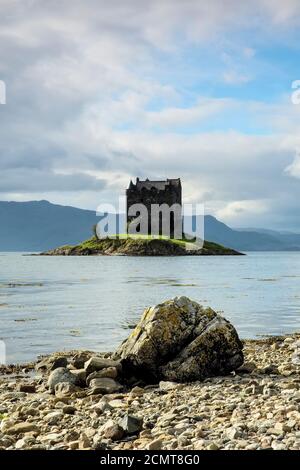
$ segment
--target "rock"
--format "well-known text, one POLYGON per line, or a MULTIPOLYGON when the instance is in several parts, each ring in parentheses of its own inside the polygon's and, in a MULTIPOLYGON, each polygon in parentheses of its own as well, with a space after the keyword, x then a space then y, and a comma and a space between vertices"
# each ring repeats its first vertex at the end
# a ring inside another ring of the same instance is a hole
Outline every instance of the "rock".
POLYGON ((85 433, 82 433, 78 442, 78 446, 79 450, 83 450, 91 448, 91 442, 89 438, 87 437, 85 433))
POLYGON ((256 368, 256 364, 253 362, 245 362, 239 367, 238 367, 236 371, 239 373, 249 373, 253 372, 256 368))
POLYGON ((105 427, 105 429, 103 433, 105 438, 110 439, 114 441, 117 441, 123 438, 124 434, 124 431, 122 427, 120 427, 117 423, 111 422, 113 423, 109 423, 109 425, 105 427))
POLYGON ((159 389, 163 391, 169 391, 177 389, 181 387, 181 384, 175 383, 177 382, 164 381, 160 381, 159 384, 159 389))
POLYGON ((118 373, 116 367, 110 367, 97 371, 95 371, 88 375, 86 379, 86 385, 89 386, 89 384, 92 379, 99 378, 110 378, 114 379, 117 377, 118 373))
POLYGON ((51 357, 46 358, 41 361, 37 363, 35 367, 37 371, 46 370, 54 370, 58 368, 65 367, 66 367, 68 363, 67 358, 63 356, 57 357, 53 357, 49 356, 51 357))
POLYGON ((30 422, 22 422, 14 425, 5 430, 5 434, 22 434, 30 432, 38 432, 39 430, 39 428, 34 424, 30 422))
POLYGON ((70 362, 76 369, 82 369, 84 368, 84 364, 90 359, 91 355, 91 354, 84 352, 79 352, 73 356, 70 362))
POLYGON ((96 394, 107 394, 114 393, 119 391, 123 388, 122 387, 119 383, 112 379, 108 378, 95 378, 90 381, 89 385, 89 389, 88 393, 91 395, 96 394))
POLYGON ((126 434, 130 435, 139 433, 142 430, 143 426, 143 419, 138 417, 127 414, 124 418, 119 421, 119 424, 126 434))
POLYGON ((291 363, 295 365, 300 365, 300 353, 298 352, 296 352, 292 354, 291 359, 291 363))
POLYGON ((93 356, 86 363, 85 361, 84 367, 87 376, 91 374, 92 372, 99 371, 103 369, 106 369, 111 367, 120 368, 120 364, 119 361, 93 356))
POLYGON ((207 447, 207 450, 218 450, 221 448, 215 443, 214 442, 210 443, 207 447))
POLYGON ((79 441, 80 435, 81 434, 77 431, 79 430, 71 429, 65 436, 65 440, 66 442, 79 441))
POLYGON ((18 440, 15 444, 15 449, 23 449, 31 447, 36 441, 37 440, 33 437, 27 436, 29 437, 23 437, 23 438, 18 440))
POLYGON ((54 411, 49 413, 44 417, 44 421, 46 421, 50 426, 55 425, 60 422, 63 416, 63 413, 60 411, 54 411))
POLYGON ((64 399, 70 397, 71 395, 79 390, 79 388, 71 383, 65 382, 60 382, 56 384, 55 387, 54 392, 55 390, 55 396, 59 399, 64 399))
POLYGON ((44 442, 48 443, 52 445, 62 441, 63 437, 64 436, 60 433, 54 432, 43 435, 40 439, 43 443, 44 442))
POLYGON ((142 396, 144 393, 144 389, 138 386, 135 386, 130 392, 130 398, 134 398, 142 396))
POLYGON ((236 427, 231 427, 227 429, 226 428, 225 434, 228 439, 231 440, 237 439, 241 437, 242 435, 241 431, 235 428, 236 427))
POLYGON ((76 376, 70 372, 67 368, 61 367, 59 367, 52 371, 49 377, 47 384, 51 392, 54 393, 55 389, 55 386, 59 383, 68 383, 74 385, 78 382, 78 380, 76 376))
POLYGON ((81 386, 85 386, 86 384, 86 373, 85 369, 76 369, 74 370, 70 370, 71 374, 72 374, 77 378, 76 383, 81 386))
POLYGON ((273 441, 271 445, 272 449, 275 450, 286 450, 287 448, 285 444, 279 441, 273 441))
POLYGON ((148 382, 160 380, 183 382, 201 380, 211 376, 227 374, 240 366, 243 362, 242 344, 233 326, 224 318, 209 308, 205 308, 185 297, 177 297, 156 306, 146 309, 140 321, 129 337, 119 348, 114 355, 115 359, 120 358, 125 375, 132 374, 143 379, 148 382))
POLYGON ((77 440, 78 441, 73 441, 69 442, 69 449, 72 450, 77 450, 79 447, 79 441, 77 440))
POLYGON ((76 407, 75 407, 71 405, 67 405, 63 407, 62 410, 64 414, 68 414, 73 415, 76 411, 76 407))
POLYGON ((156 451, 161 450, 163 444, 163 440, 159 438, 150 442, 147 447, 147 450, 152 450, 156 451))
POLYGON ((35 393, 36 391, 36 386, 33 384, 20 383, 18 386, 18 390, 21 392, 30 393, 35 393))

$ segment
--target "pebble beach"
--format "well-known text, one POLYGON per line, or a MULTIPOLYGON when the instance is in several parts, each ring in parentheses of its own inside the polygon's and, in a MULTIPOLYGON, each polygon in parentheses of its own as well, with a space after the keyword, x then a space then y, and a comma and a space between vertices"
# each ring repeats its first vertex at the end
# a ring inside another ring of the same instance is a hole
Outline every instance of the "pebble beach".
MULTIPOLYGON (((244 364, 237 370, 226 376, 211 377, 204 380, 186 384, 164 381, 151 385, 139 382, 124 386, 120 392, 103 394, 99 393, 91 394, 88 389, 78 387, 61 389, 53 395, 47 387, 49 372, 38 367, 39 362, 15 366, 2 366, 0 370, 0 449, 12 450, 16 449, 107 450, 137 450, 223 450, 257 450, 261 449, 280 450, 300 450, 300 333, 291 335, 244 341, 244 364)), ((50 364, 62 358, 70 360, 83 354, 92 358, 93 352, 72 351, 56 353, 42 360, 50 364)), ((103 357, 110 357, 107 352, 103 357)))

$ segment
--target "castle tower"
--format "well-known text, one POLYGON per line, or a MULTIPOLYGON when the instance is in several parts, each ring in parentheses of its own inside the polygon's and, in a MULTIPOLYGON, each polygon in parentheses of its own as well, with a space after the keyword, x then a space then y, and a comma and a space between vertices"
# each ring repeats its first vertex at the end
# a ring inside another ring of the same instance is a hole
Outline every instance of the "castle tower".
MULTIPOLYGON (((157 234, 157 228, 159 235, 166 235, 173 238, 176 233, 176 227, 182 227, 182 214, 181 210, 182 204, 182 191, 180 178, 176 179, 170 179, 159 181, 141 180, 137 177, 135 185, 131 179, 128 189, 126 190, 127 206, 127 228, 131 222, 136 219, 139 215, 135 216, 129 215, 129 208, 136 204, 142 204, 146 207, 148 220, 147 234, 157 234), (155 227, 152 227, 153 218, 151 216, 153 209, 153 205, 167 205, 169 208, 176 207, 180 209, 175 211, 170 210, 170 221, 165 234, 162 222, 162 213, 159 214, 160 219, 156 222, 155 227)), ((143 230, 141 229, 140 233, 142 234, 143 230)))

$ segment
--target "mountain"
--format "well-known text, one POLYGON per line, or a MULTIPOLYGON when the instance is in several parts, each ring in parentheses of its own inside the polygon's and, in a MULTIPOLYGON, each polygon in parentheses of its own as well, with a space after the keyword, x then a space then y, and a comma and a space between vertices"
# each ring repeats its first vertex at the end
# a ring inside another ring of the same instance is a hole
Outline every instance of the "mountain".
POLYGON ((205 239, 218 243, 220 243, 240 251, 283 251, 300 250, 300 237, 298 234, 299 240, 298 244, 295 244, 288 239, 281 238, 281 234, 273 231, 271 235, 268 231, 240 230, 232 229, 212 216, 208 215, 205 218, 205 239))
POLYGON ((0 251, 40 251, 49 249, 64 244, 76 244, 85 239, 90 238, 93 225, 99 220, 96 216, 95 211, 84 210, 71 207, 52 204, 47 201, 32 201, 28 202, 0 202, 0 251))
MULTIPOLYGON (((94 211, 52 204, 47 201, 13 202, 4 202, 0 203, 0 251, 45 251, 63 245, 76 245, 91 237, 93 225, 99 221, 94 211)), ((240 251, 283 251, 300 250, 300 234, 257 229, 233 229, 208 214, 205 218, 205 239, 240 251)))

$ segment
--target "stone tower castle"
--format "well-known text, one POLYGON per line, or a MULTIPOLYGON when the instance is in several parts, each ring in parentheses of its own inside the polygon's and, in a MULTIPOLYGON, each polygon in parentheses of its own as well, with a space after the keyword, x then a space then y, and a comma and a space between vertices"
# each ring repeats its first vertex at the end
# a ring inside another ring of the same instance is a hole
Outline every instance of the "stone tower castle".
MULTIPOLYGON (((131 180, 127 191, 126 189, 127 207, 127 228, 131 222, 136 219, 136 216, 129 215, 129 209, 135 204, 142 204, 146 207, 147 211, 148 224, 147 233, 157 233, 158 228, 158 235, 166 235, 172 238, 176 232, 176 227, 182 228, 182 213, 181 209, 182 205, 182 191, 180 178, 160 181, 141 180, 137 177, 135 185, 131 180), (162 222, 162 214, 159 214, 160 219, 155 223, 155 229, 152 225, 151 212, 153 205, 166 205, 170 208, 175 205, 177 205, 178 210, 174 211, 170 210, 170 218, 168 224, 166 234, 162 222)), ((141 228, 140 233, 145 233, 141 228)))

